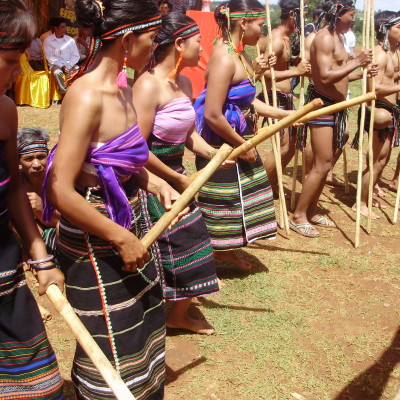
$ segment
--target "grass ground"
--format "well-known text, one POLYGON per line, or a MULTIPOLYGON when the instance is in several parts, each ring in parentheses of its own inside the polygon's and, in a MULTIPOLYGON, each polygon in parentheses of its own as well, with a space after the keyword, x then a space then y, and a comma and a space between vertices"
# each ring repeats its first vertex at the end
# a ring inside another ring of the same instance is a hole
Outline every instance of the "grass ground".
MULTIPOLYGON (((395 194, 386 189, 399 151, 394 150, 390 164, 386 169, 382 181, 386 196, 383 201, 389 208, 377 212, 382 218, 373 223, 372 235, 367 235, 364 229, 366 224, 362 220, 361 245, 358 249, 353 248, 355 219, 351 207, 354 202, 356 187, 357 153, 348 147, 350 192, 347 196, 342 189, 325 188, 320 203, 338 225, 338 229, 323 230, 320 238, 308 239, 292 233, 288 238, 281 230, 275 241, 257 241, 240 252, 255 264, 254 272, 248 273, 239 271, 224 263, 217 264, 218 274, 225 284, 219 294, 197 300, 190 311, 197 317, 205 315, 216 329, 216 335, 205 337, 182 332, 170 332, 167 341, 167 371, 166 400, 285 400, 296 399, 317 400, 365 400, 392 399, 400 388, 400 367, 399 293, 400 283, 399 228, 391 223, 395 194)), ((61 319, 44 297, 38 301, 53 311, 53 319, 47 323, 48 333, 57 353, 62 373, 66 380, 66 399, 74 399, 69 373, 74 347, 74 341, 61 319)), ((53 106, 45 111, 19 107, 20 125, 40 125, 50 130, 54 143, 57 136, 59 106, 53 106)), ((286 168, 284 180, 286 190, 290 188, 292 164, 286 168)), ((338 179, 342 179, 342 159, 334 170, 338 179)), ((258 147, 263 157, 271 149, 269 143, 258 147)), ((351 138, 355 130, 355 111, 351 111, 351 138)), ((186 162, 190 170, 194 158, 187 153, 186 162)), ((357 95, 357 84, 352 84, 352 94, 357 95)))

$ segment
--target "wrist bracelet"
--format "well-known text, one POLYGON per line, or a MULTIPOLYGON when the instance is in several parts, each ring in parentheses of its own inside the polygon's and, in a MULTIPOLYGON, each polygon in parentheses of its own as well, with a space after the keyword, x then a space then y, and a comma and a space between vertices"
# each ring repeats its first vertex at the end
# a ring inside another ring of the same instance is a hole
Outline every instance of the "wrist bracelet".
POLYGON ((39 260, 34 260, 30 259, 26 262, 30 265, 36 265, 41 264, 46 262, 51 261, 55 258, 54 257, 53 255, 49 255, 49 256, 43 259, 39 260))
POLYGON ((40 266, 34 265, 30 265, 30 268, 35 270, 37 271, 48 270, 53 269, 57 267, 55 263, 51 263, 51 264, 44 266, 38 267, 40 266))

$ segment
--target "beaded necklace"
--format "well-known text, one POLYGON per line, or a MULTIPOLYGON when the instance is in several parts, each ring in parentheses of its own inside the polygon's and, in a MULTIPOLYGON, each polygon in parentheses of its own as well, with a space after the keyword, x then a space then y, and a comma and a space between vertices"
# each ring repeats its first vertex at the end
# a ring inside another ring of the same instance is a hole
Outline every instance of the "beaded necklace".
POLYGON ((246 75, 247 78, 252 86, 256 86, 256 77, 254 69, 251 74, 247 68, 247 64, 242 53, 237 51, 236 48, 230 39, 223 42, 228 45, 228 51, 229 53, 237 55, 245 71, 246 75))

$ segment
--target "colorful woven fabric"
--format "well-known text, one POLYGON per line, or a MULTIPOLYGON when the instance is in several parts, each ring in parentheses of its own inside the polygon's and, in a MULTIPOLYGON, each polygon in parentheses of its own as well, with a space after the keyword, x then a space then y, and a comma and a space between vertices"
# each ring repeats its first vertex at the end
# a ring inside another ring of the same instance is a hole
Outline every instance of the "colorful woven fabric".
MULTIPOLYGON (((256 88, 250 84, 248 78, 235 84, 230 86, 227 95, 222 111, 222 113, 236 131, 242 135, 246 129, 246 120, 242 112, 242 109, 248 107, 256 94, 256 88)), ((200 94, 194 104, 194 106, 196 113, 196 131, 203 136, 208 143, 214 143, 219 145, 224 142, 222 138, 211 130, 211 129, 204 120, 204 112, 207 89, 207 84, 205 88, 200 94)))
MULTIPOLYGON (((157 400, 163 397, 164 376, 165 370, 164 364, 165 320, 160 282, 159 261, 151 251, 152 259, 139 274, 122 271, 123 261, 111 243, 83 231, 61 217, 58 245, 58 260, 65 275, 66 283, 66 296, 85 326, 114 366, 137 400, 157 400)), ((83 350, 77 345, 71 376, 79 399, 101 400, 115 398, 111 391, 83 350)), ((140 205, 134 183, 130 180, 122 186, 129 200, 133 220, 131 232, 139 238, 142 236, 140 226, 140 205)), ((103 190, 87 189, 82 194, 90 205, 109 218, 105 203, 103 190)))
POLYGON ((18 239, 8 227, 7 218, 7 211, 4 206, 9 182, 7 169, 5 165, 2 143, 0 141, 0 203, 1 207, 0 234, 0 399, 8 399, 23 400, 27 399, 48 400, 63 399, 63 383, 59 372, 55 355, 47 338, 46 332, 35 300, 27 285, 21 259, 21 249, 18 239))
MULTIPOLYGON (((242 247, 253 241, 263 238, 275 238, 277 230, 272 192, 265 169, 259 155, 255 163, 249 163, 239 158, 235 167, 228 169, 219 169, 202 188, 199 193, 198 203, 204 217, 211 239, 214 250, 226 250, 242 247)), ((248 139, 254 136, 255 126, 251 113, 247 116, 244 124, 238 124, 239 117, 242 113, 237 104, 244 108, 249 108, 255 94, 255 89, 247 79, 229 87, 228 97, 223 110, 227 110, 227 105, 235 105, 235 112, 225 113, 228 121, 243 138, 248 139)), ((214 147, 219 148, 223 139, 213 132, 210 134, 203 131, 202 136, 214 147)), ((196 156, 196 169, 201 169, 207 164, 209 160, 196 156)), ((198 105, 199 113, 196 117, 200 124, 206 125, 201 121, 203 117, 204 99, 198 105)), ((206 94, 206 89, 203 93, 204 98, 206 94)))
MULTIPOLYGON (((178 300, 191 297, 198 297, 218 291, 218 283, 215 270, 214 258, 210 239, 207 228, 196 202, 192 201, 189 206, 191 211, 181 219, 173 228, 166 231, 159 237, 157 241, 160 251, 165 279, 165 297, 169 300, 178 300)), ((195 115, 191 101, 187 97, 175 99, 156 113, 153 132, 148 141, 149 148, 161 161, 180 174, 187 174, 182 164, 184 151, 184 146, 189 129, 193 127, 195 115), (162 131, 162 139, 160 139, 159 131, 162 131)), ((149 228, 161 218, 165 210, 156 197, 146 192, 148 216, 147 227, 149 228)))

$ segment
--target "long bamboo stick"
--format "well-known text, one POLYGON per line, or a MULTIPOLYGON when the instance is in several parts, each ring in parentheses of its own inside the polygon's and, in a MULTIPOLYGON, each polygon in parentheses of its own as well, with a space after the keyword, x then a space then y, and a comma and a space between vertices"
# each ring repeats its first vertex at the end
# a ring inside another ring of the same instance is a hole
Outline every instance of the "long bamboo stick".
POLYGON ((394 225, 396 222, 397 224, 398 216, 400 201, 400 179, 398 179, 397 189, 396 196, 394 212, 393 221, 394 225))
MULTIPOLYGON (((297 181, 298 165, 299 151, 296 145, 293 168, 292 184, 291 193, 291 200, 290 205, 292 210, 294 210, 295 206, 296 189, 297 181)), ((304 0, 300 0, 300 58, 302 62, 304 60, 305 52, 305 44, 304 21, 304 0)), ((302 107, 304 105, 305 97, 304 78, 304 74, 300 78, 300 88, 299 107, 302 107)))
MULTIPOLYGON (((266 87, 265 77, 266 76, 262 75, 261 80, 264 99, 265 104, 269 105, 269 99, 266 87)), ((271 140, 272 144, 272 148, 275 160, 277 160, 279 156, 280 158, 277 148, 275 137, 272 137, 271 140)), ((284 217, 283 216, 283 208, 279 206, 279 221, 282 222, 284 217)), ((257 57, 261 56, 260 50, 258 42, 256 46, 257 57)), ((268 125, 273 125, 272 118, 269 117, 267 118, 268 122, 268 125)))
POLYGON ((343 150, 343 171, 345 190, 345 194, 348 194, 349 192, 349 184, 347 171, 348 171, 347 155, 346 148, 344 145, 343 150))
MULTIPOLYGON (((280 206, 283 212, 283 221, 281 221, 281 225, 283 225, 285 229, 285 232, 288 236, 290 233, 289 224, 287 210, 285 197, 282 178, 282 166, 281 162, 280 141, 280 133, 278 132, 275 137, 276 137, 276 142, 277 154, 278 156, 275 160, 277 175, 279 191, 280 206)), ((270 13, 269 4, 269 0, 266 0, 266 17, 268 33, 268 53, 272 55, 272 33, 270 13)), ((272 94, 273 102, 273 106, 277 107, 276 87, 275 72, 274 68, 270 66, 271 80, 272 94)))
MULTIPOLYGON (((72 307, 56 285, 50 285, 47 290, 46 293, 73 333, 79 343, 100 373, 118 400, 134 400, 134 397, 93 338, 74 311, 72 307)), ((224 144, 213 158, 203 170, 201 174, 189 186, 174 203, 170 211, 164 214, 154 226, 141 240, 145 248, 149 248, 155 241, 158 237, 170 224, 186 206, 198 191, 228 156, 232 152, 232 148, 228 145, 224 144)))
MULTIPOLYGON (((366 107, 365 103, 362 103, 361 108, 361 112, 359 134, 358 166, 357 184, 356 207, 356 218, 355 239, 354 244, 356 248, 359 246, 360 240, 360 232, 361 202, 362 180, 363 156, 363 143, 364 133, 365 113, 366 107)), ((368 28, 368 21, 370 14, 368 11, 369 9, 369 4, 368 0, 364 0, 364 13, 363 26, 362 49, 364 51, 368 42, 367 40, 368 28)), ((365 94, 367 90, 367 68, 363 67, 362 89, 362 93, 365 94)))
MULTIPOLYGON (((369 174, 368 197, 368 209, 367 232, 370 234, 372 231, 372 207, 374 171, 373 164, 373 140, 374 124, 375 104, 375 100, 372 100, 371 104, 370 113, 369 135, 368 140, 368 152, 369 174)), ((370 11, 370 36, 372 55, 372 63, 375 63, 375 29, 374 6, 374 0, 370 0, 369 13, 370 11)), ((371 82, 371 92, 375 92, 375 77, 372 77, 371 82)))

